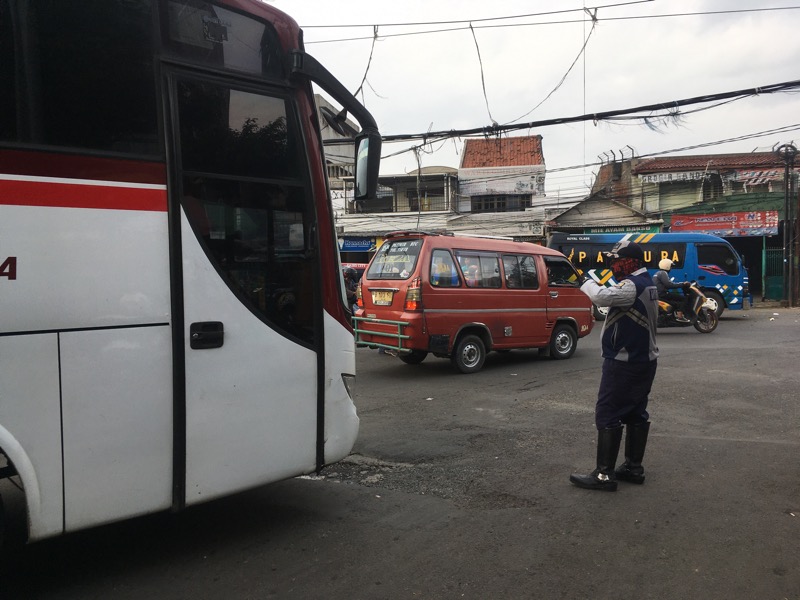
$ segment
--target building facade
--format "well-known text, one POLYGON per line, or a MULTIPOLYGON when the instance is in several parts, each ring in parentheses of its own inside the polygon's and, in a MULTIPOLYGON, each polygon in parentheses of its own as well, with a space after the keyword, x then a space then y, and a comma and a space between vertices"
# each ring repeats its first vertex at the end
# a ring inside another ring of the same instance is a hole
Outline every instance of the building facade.
POLYGON ((783 232, 792 228, 785 205, 797 207, 796 176, 792 168, 786 181, 786 164, 783 158, 774 152, 749 153, 647 158, 634 158, 602 165, 588 198, 547 224, 550 230, 578 232, 629 231, 661 231, 709 233, 727 239, 743 258, 749 273, 751 293, 764 299, 781 300, 784 295, 783 255, 786 238, 783 232))
POLYGON ((445 167, 428 167, 406 174, 380 176, 378 199, 366 205, 351 208, 337 217, 337 229, 343 260, 350 262, 366 262, 381 243, 384 235, 394 231, 421 231, 467 235, 499 236, 537 243, 545 242, 545 221, 573 205, 576 201, 552 201, 545 196, 545 165, 542 150, 542 136, 467 139, 464 144, 459 168, 445 167), (356 248, 370 248, 359 253, 356 248))

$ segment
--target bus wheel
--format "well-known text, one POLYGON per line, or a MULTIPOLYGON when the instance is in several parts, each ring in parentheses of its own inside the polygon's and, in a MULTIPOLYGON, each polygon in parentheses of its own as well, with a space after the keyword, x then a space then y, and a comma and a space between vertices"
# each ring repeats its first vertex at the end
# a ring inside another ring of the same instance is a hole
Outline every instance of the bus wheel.
POLYGON ((463 373, 467 374, 476 372, 480 370, 485 362, 486 354, 485 346, 481 338, 475 335, 467 335, 460 338, 452 355, 451 359, 455 367, 463 373))
POLYGON ((725 309, 725 304, 723 299, 721 295, 717 292, 709 291, 711 292, 706 293, 706 296, 713 299, 717 302, 717 309, 716 311, 717 317, 721 317, 725 309))
POLYGON ((424 361, 428 354, 428 351, 417 350, 413 350, 409 353, 399 355, 400 360, 407 364, 411 365, 415 365, 419 364, 424 361))
POLYGON ((555 327, 550 341, 549 352, 551 358, 558 359, 566 359, 571 357, 575 351, 577 344, 577 337, 573 328, 565 324, 560 324, 555 327))

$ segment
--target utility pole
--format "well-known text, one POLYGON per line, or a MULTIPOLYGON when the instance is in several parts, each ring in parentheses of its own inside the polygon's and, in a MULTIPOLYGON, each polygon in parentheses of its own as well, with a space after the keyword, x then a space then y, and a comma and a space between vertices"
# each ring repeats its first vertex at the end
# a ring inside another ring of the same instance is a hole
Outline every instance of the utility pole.
POLYGON ((779 146, 774 152, 783 160, 785 166, 784 185, 785 190, 784 197, 783 244, 783 306, 788 307, 794 306, 798 300, 795 288, 795 246, 797 235, 795 228, 793 193, 793 174, 795 158, 798 152, 797 148, 792 143, 779 146))

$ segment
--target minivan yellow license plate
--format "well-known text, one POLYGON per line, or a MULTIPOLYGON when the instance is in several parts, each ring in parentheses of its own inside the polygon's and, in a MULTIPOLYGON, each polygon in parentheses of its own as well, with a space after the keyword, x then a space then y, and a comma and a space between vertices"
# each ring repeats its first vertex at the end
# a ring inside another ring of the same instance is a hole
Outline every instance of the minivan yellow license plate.
POLYGON ((392 304, 393 292, 389 290, 377 290, 371 292, 373 304, 377 306, 388 306, 392 304))

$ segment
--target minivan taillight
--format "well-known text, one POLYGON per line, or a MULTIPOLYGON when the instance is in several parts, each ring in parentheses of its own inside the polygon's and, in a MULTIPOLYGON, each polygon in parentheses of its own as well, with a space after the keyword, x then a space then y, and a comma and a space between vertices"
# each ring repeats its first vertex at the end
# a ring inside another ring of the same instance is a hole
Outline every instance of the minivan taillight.
POLYGON ((421 278, 418 277, 411 281, 407 289, 405 301, 404 310, 409 311, 416 311, 422 309, 421 282, 421 278))
POLYGON ((358 307, 363 309, 364 305, 363 304, 361 283, 359 282, 357 286, 356 294, 357 298, 357 302, 356 302, 358 307))

